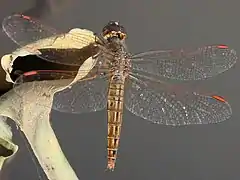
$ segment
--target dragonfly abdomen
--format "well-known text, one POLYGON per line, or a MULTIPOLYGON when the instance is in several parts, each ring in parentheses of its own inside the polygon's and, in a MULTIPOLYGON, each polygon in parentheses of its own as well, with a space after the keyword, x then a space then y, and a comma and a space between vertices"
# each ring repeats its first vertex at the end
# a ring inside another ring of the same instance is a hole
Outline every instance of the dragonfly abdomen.
POLYGON ((108 152, 108 164, 107 168, 113 170, 115 165, 115 163, 117 156, 117 152, 119 145, 120 136, 122 123, 123 107, 124 87, 124 82, 118 83, 116 81, 112 81, 109 86, 108 99, 108 105, 107 109, 108 113, 108 148, 107 146, 108 152))

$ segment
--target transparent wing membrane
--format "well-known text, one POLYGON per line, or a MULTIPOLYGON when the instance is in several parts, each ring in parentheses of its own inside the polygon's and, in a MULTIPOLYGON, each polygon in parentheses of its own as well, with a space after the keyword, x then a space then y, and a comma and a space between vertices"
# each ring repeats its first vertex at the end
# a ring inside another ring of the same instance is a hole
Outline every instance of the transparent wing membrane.
POLYGON ((44 99, 44 97, 48 98, 54 95, 53 102, 49 108, 62 112, 75 113, 79 113, 95 111, 99 110, 105 107, 107 100, 108 74, 101 75, 101 73, 98 73, 98 69, 96 68, 90 71, 85 72, 82 70, 77 72, 69 71, 42 70, 37 71, 33 71, 25 73, 18 78, 14 84, 14 91, 27 102, 31 103, 35 103, 41 106, 50 106, 44 101, 38 101, 35 97, 40 97, 44 99), (74 78, 75 78, 77 74, 87 74, 86 76, 72 84, 67 88, 63 88, 73 82, 74 78), (22 90, 24 85, 24 91, 22 90))
POLYGON ((101 110, 105 108, 107 104, 108 79, 107 75, 103 77, 99 76, 94 79, 92 79, 75 83, 73 86, 55 94, 53 104, 53 109, 57 110, 57 111, 73 113, 82 113, 93 112, 101 110))
POLYGON ((134 55, 132 59, 132 64, 133 70, 139 73, 149 73, 149 75, 154 75, 160 77, 168 78, 176 80, 198 80, 208 78, 214 76, 227 70, 233 66, 236 62, 237 58, 235 50, 231 49, 225 45, 211 45, 200 48, 190 49, 153 51, 146 52, 134 55))
POLYGON ((146 120, 159 124, 177 126, 195 124, 203 124, 216 123, 224 121, 230 117, 232 113, 231 107, 224 99, 219 96, 207 96, 194 93, 191 93, 180 95, 176 93, 170 93, 164 85, 158 88, 155 86, 153 89, 149 84, 142 81, 131 76, 126 82, 125 99, 124 103, 127 109, 134 114, 146 120))
POLYGON ((54 29, 49 27, 30 17, 20 14, 16 14, 5 18, 2 23, 2 27, 6 34, 17 44, 21 47, 23 47, 28 51, 35 54, 41 58, 51 62, 69 65, 82 65, 80 60, 87 56, 89 57, 95 55, 97 51, 96 47, 91 44, 95 43, 96 38, 92 31, 87 30, 83 29, 73 29, 68 33, 61 33, 54 29), (68 51, 56 54, 58 58, 52 53, 50 51, 51 48, 56 51, 55 49, 70 49, 70 52, 75 59, 80 59, 79 62, 69 60, 69 61, 66 60, 69 55, 68 51), (90 48, 86 48, 81 51, 77 50, 87 46, 90 48), (47 49, 38 50, 42 48, 49 48, 47 49))
POLYGON ((41 70, 37 71, 31 71, 23 74, 19 76, 16 80, 13 85, 13 88, 16 94, 20 96, 25 103, 33 104, 33 103, 40 106, 45 106, 51 108, 53 108, 52 107, 50 103, 54 94, 57 90, 62 88, 66 86, 72 82, 77 72, 66 71, 44 70, 41 70))
MULTIPOLYGON (((6 33, 13 41, 21 46, 24 46, 28 44, 39 40, 40 39, 44 39, 49 37, 58 35, 59 33, 54 29, 47 27, 43 25, 39 22, 30 17, 19 14, 14 14, 16 15, 9 16, 3 19, 2 26, 3 29, 6 33)), ((52 40, 47 43, 49 43, 48 45, 52 44, 54 40, 52 38, 52 40)))

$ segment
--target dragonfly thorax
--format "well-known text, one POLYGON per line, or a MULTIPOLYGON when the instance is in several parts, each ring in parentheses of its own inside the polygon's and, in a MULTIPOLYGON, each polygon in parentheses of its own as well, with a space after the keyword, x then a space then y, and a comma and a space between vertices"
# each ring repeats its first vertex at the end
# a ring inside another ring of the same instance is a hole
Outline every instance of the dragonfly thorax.
POLYGON ((111 60, 110 67, 111 71, 113 76, 112 76, 114 80, 120 82, 124 80, 128 75, 131 68, 131 64, 130 59, 125 51, 121 51, 123 52, 119 52, 115 53, 115 57, 111 60))

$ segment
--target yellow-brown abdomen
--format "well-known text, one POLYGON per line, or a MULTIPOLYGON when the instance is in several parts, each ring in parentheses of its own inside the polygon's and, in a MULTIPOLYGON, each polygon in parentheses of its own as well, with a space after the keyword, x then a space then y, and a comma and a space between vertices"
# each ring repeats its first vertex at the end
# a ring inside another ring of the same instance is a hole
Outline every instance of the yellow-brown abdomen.
POLYGON ((123 111, 123 107, 124 87, 124 83, 110 83, 109 87, 108 98, 108 105, 107 109, 108 113, 108 148, 107 146, 108 152, 108 164, 107 168, 113 170, 115 165, 115 163, 117 156, 117 152, 119 145, 122 121, 123 111))

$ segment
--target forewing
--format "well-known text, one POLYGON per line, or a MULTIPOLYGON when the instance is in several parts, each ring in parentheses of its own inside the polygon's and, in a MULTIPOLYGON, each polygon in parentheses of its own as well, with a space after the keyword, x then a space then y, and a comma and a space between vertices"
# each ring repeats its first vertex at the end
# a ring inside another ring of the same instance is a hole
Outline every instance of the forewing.
POLYGON ((96 46, 94 45, 96 38, 93 32, 85 29, 80 29, 76 28, 67 33, 61 33, 54 29, 46 26, 41 23, 37 20, 27 16, 19 14, 17 14, 7 17, 3 20, 2 27, 5 32, 15 43, 24 48, 28 51, 35 54, 40 57, 46 60, 51 62, 69 65, 81 65, 82 61, 85 56, 91 56, 95 55, 98 51, 96 46), (72 53, 74 53, 74 59, 70 59, 72 53), (82 50, 78 50, 88 46, 89 47, 82 50), (58 50, 58 55, 53 52, 58 50), (67 51, 63 51, 66 49, 71 49, 67 51), (60 50, 63 50, 62 53, 59 53, 60 50))
MULTIPOLYGON (((59 32, 52 28, 50 28, 42 24, 38 21, 28 16, 23 15, 19 14, 15 14, 4 18, 4 19, 2 23, 2 27, 6 34, 17 44, 23 47, 24 46, 33 42, 35 42, 41 39, 50 38, 48 37, 59 35, 59 32)), ((52 39, 47 42, 46 41, 46 45, 50 45, 53 43, 54 39, 52 39)))
POLYGON ((132 59, 132 63, 133 71, 139 73, 148 73, 150 77, 152 75, 159 77, 167 78, 177 80, 198 80, 208 78, 214 76, 223 72, 229 69, 235 64, 237 60, 236 51, 232 49, 225 45, 210 45, 204 47, 192 49, 168 50, 151 51, 134 55, 132 59))

